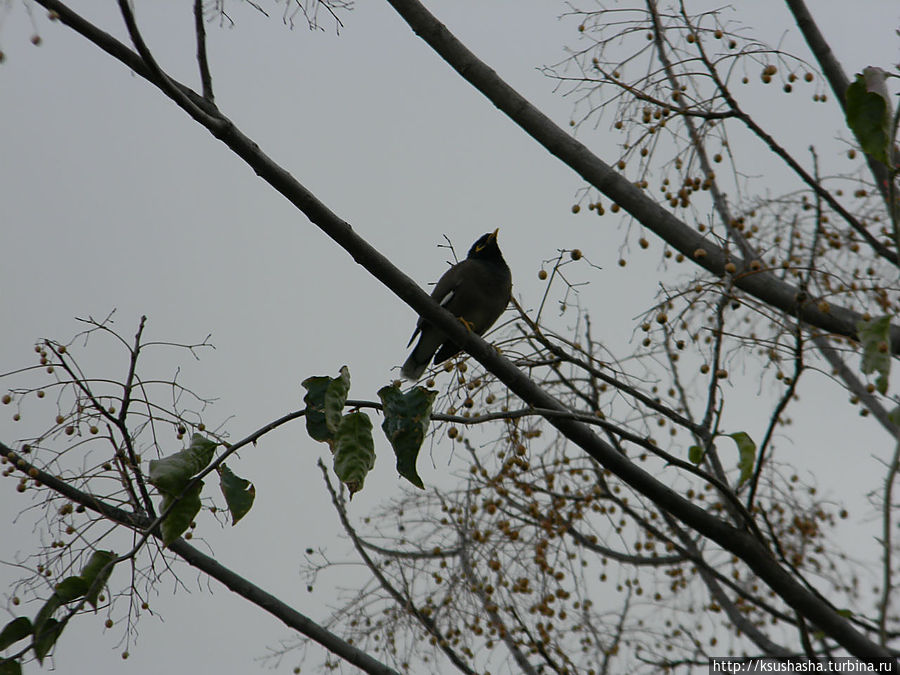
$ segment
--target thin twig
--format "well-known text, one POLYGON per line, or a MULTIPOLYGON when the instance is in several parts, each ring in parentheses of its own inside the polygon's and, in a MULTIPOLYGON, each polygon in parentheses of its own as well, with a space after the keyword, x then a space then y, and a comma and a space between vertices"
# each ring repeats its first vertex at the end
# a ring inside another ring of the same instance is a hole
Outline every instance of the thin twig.
POLYGON ((214 97, 212 85, 212 79, 208 62, 206 42, 206 33, 203 12, 203 0, 195 0, 194 6, 195 31, 197 39, 197 59, 200 72, 202 91, 202 97, 211 103, 214 103, 214 97))
POLYGON ((420 623, 424 629, 434 637, 438 646, 458 669, 467 675, 477 675, 450 646, 449 642, 432 619, 415 606, 411 598, 398 591, 384 575, 368 554, 365 547, 350 522, 342 501, 332 484, 328 474, 328 470, 320 458, 318 465, 321 471, 333 504, 344 528, 361 558, 384 590, 393 598, 395 602, 420 623))
MULTIPOLYGON (((283 622, 290 628, 307 636, 346 661, 373 675, 399 675, 395 670, 378 661, 373 657, 334 634, 274 596, 240 576, 211 557, 202 553, 181 538, 169 545, 170 550, 185 561, 221 583, 234 592, 283 622)), ((113 506, 89 493, 79 490, 67 482, 34 466, 8 446, 0 442, 0 454, 26 475, 48 488, 89 509, 98 513, 109 521, 127 527, 139 533, 150 530, 150 519, 139 514, 128 512, 113 506)))

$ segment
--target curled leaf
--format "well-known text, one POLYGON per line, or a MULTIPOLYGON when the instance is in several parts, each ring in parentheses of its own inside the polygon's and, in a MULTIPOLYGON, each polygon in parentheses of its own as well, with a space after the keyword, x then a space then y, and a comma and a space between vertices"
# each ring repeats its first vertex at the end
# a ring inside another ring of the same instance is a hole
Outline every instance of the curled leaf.
POLYGON ((232 525, 234 525, 250 511, 255 498, 255 487, 251 482, 237 476, 223 464, 218 469, 221 489, 232 517, 232 525))
POLYGON ((50 618, 41 624, 40 629, 36 629, 34 633, 33 649, 38 660, 42 664, 43 660, 50 651, 63 631, 65 624, 60 622, 53 618, 50 618))
POLYGON ((203 486, 203 481, 198 481, 181 497, 165 494, 159 507, 160 511, 164 511, 174 503, 172 509, 163 520, 160 526, 163 542, 166 547, 180 537, 188 528, 201 507, 200 493, 203 486))
POLYGON ((85 595, 91 585, 80 576, 69 576, 56 585, 55 592, 61 603, 65 604, 77 599, 85 595))
POLYGON ((306 411, 305 420, 308 434, 315 440, 328 443, 334 452, 333 443, 334 437, 341 423, 344 404, 349 393, 350 383, 350 375, 347 366, 342 366, 338 377, 318 376, 309 377, 302 382, 302 386, 307 390, 303 400, 306 405, 306 411))
POLYGON ((213 454, 217 444, 199 434, 193 434, 190 446, 186 449, 159 460, 150 460, 148 476, 149 480, 163 495, 176 496, 182 492, 192 477, 204 469, 212 460, 213 454))
POLYGON ((114 552, 98 550, 93 552, 91 557, 81 571, 81 578, 87 582, 88 586, 86 593, 87 602, 96 608, 97 604, 97 600, 102 590, 113 571, 113 565, 109 564, 114 561, 117 556, 114 552))
POLYGON ((752 476, 756 458, 756 446, 754 442, 746 432, 736 432, 728 435, 736 442, 739 453, 738 467, 740 471, 738 485, 741 485, 752 476))
POLYGON ((399 473, 417 487, 424 488, 424 484, 417 473, 416 466, 418 454, 429 428, 432 405, 438 392, 419 387, 414 387, 404 395, 397 386, 385 386, 377 393, 383 404, 384 418, 382 428, 394 451, 397 461, 396 465, 399 473))
POLYGON ((32 625, 30 620, 26 617, 18 617, 8 623, 0 632, 0 651, 3 651, 16 642, 32 634, 32 625))
POLYGON ((887 391, 891 361, 890 316, 885 316, 859 321, 856 326, 857 332, 863 349, 861 369, 864 374, 878 373, 875 384, 878 391, 884 395, 887 391))
POLYGON ((334 443, 334 470, 339 479, 348 487, 351 496, 362 489, 366 475, 374 466, 375 461, 374 442, 372 436, 372 424, 367 414, 360 412, 355 412, 344 416, 335 436, 334 443))
POLYGON ((886 72, 879 68, 866 67, 848 87, 846 93, 846 116, 848 125, 854 133, 864 152, 886 165, 890 166, 889 153, 891 134, 891 105, 885 82, 886 72))

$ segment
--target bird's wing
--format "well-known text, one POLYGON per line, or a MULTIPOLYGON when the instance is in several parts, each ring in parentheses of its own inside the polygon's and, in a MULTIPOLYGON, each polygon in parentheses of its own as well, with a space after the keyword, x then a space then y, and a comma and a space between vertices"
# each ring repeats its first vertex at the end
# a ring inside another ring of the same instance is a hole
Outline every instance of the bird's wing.
MULTIPOLYGON (((454 265, 443 274, 436 284, 430 295, 435 300, 443 307, 448 308, 456 294, 456 291, 461 281, 464 277, 465 266, 472 261, 464 260, 454 265)), ((414 331, 407 345, 407 349, 410 346, 421 331, 426 321, 420 317, 417 323, 414 331)))
POLYGON ((471 260, 463 260, 453 266, 442 275, 432 292, 431 297, 437 301, 443 307, 447 307, 452 301, 461 282, 466 278, 468 269, 471 265, 471 260))

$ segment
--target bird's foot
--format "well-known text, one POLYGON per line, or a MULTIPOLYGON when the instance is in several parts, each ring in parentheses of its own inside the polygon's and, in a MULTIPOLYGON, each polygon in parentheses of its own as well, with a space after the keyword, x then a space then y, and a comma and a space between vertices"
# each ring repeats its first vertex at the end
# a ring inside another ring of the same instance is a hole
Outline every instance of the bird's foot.
POLYGON ((457 317, 460 322, 470 331, 474 331, 474 324, 462 317, 457 317))

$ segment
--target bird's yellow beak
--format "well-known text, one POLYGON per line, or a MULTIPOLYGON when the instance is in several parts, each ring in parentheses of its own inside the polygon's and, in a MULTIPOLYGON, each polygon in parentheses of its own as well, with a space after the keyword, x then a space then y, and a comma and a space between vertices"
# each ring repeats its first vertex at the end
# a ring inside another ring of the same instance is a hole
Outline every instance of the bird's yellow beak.
POLYGON ((499 231, 499 228, 496 228, 491 235, 492 240, 493 239, 496 239, 499 231))

